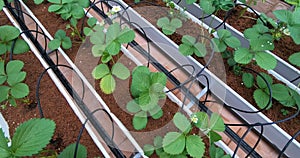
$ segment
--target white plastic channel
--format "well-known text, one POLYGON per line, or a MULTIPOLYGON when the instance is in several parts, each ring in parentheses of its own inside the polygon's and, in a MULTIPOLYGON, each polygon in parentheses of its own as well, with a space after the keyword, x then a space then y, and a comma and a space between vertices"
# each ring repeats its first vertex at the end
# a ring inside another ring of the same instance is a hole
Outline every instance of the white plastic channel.
POLYGON ((4 133, 4 136, 10 140, 8 143, 8 146, 11 146, 11 140, 9 131, 9 127, 7 122, 1 113, 0 111, 0 131, 1 129, 4 133))
MULTIPOLYGON (((296 91, 300 94, 300 87, 298 87, 293 84, 275 71, 273 70, 268 70, 268 73, 272 75, 277 79, 286 84, 287 86, 296 91)), ((291 69, 292 70, 296 72, 300 75, 300 70, 299 70, 293 66, 276 55, 270 51, 268 50, 264 51, 271 55, 275 57, 275 59, 284 65, 285 65, 291 69)), ((245 38, 243 33, 242 33, 227 23, 225 23, 226 27, 228 27, 229 28, 242 37, 245 38)), ((223 21, 224 20, 222 20, 216 16, 215 15, 211 15, 212 17, 220 23, 223 21)), ((200 21, 192 15, 190 14, 192 17, 198 21, 200 21)), ((195 4, 194 5, 200 9, 199 5, 195 4)), ((247 11, 252 12, 252 10, 248 9, 247 10, 247 11)), ((216 33, 212 34, 216 37, 217 37, 216 33)), ((260 14, 259 12, 255 10, 256 12, 260 14)), ((239 2, 237 3, 243 3, 241 2, 237 1, 239 2)), ((187 15, 189 15, 188 13, 187 15)))
MULTIPOLYGON (((75 113, 82 123, 85 122, 86 119, 85 118, 80 111, 77 106, 74 102, 72 98, 68 93, 62 84, 51 69, 47 71, 50 77, 53 81, 59 90, 66 99, 69 104, 75 113)), ((49 65, 44 61, 39 52, 32 42, 24 35, 26 34, 22 34, 23 39, 27 42, 30 47, 30 48, 35 55, 39 60, 45 69, 49 67, 49 65)), ((90 126, 88 123, 85 127, 86 129, 92 138, 95 143, 101 151, 104 156, 106 157, 110 157, 101 143, 97 138, 90 126)), ((20 26, 15 22, 13 17, 9 14, 9 11, 5 8, 3 8, 4 11, 14 25, 15 26, 21 31, 20 26)), ((23 6, 32 18, 38 22, 38 21, 34 15, 32 13, 22 1, 20 1, 23 6)), ((47 31, 48 35, 47 33, 46 35, 52 39, 53 39, 47 31)), ((45 32, 46 33, 46 30, 44 30, 45 32)))

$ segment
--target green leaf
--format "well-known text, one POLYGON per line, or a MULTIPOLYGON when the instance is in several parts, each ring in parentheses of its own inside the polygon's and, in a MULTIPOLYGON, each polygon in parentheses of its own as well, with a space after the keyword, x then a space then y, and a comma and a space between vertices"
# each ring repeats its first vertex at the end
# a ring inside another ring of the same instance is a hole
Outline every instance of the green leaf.
POLYGON ((144 145, 143 150, 146 156, 150 157, 154 152, 154 146, 149 144, 145 144, 147 145, 144 145))
POLYGON ((137 104, 135 100, 131 100, 131 101, 127 103, 126 108, 129 112, 133 113, 137 113, 137 112, 141 111, 141 109, 139 105, 137 104))
POLYGON ((235 51, 234 56, 234 60, 238 63, 242 64, 246 64, 250 63, 253 58, 253 54, 251 54, 247 48, 239 48, 239 49, 235 51))
MULTIPOLYGON (((66 158, 70 157, 68 158, 74 157, 75 151, 76 143, 75 143, 68 145, 58 156, 58 158, 66 158)), ((76 157, 81 158, 86 158, 87 156, 87 152, 86 147, 81 144, 79 144, 78 147, 76 157)))
POLYGON ((3 158, 10 157, 10 152, 7 142, 7 140, 4 133, 2 129, 0 127, 0 149, 1 157, 3 158))
POLYGON ((0 0, 0 11, 2 11, 2 10, 5 5, 3 0, 0 0))
POLYGON ((107 30, 106 37, 106 43, 109 43, 115 40, 115 38, 116 40, 120 32, 120 28, 121 29, 119 24, 117 23, 113 23, 112 26, 111 24, 107 30))
POLYGON ((175 132, 168 132, 163 139, 163 148, 165 152, 172 155, 176 155, 182 153, 184 151, 185 147, 185 137, 181 133, 175 132))
POLYGON ((224 39, 228 38, 232 36, 231 32, 225 29, 219 29, 218 31, 217 29, 217 34, 220 39, 224 39))
POLYGON ((65 49, 70 49, 72 46, 72 42, 70 38, 69 37, 65 37, 64 39, 63 37, 62 43, 62 47, 65 49))
POLYGON ((239 39, 233 36, 230 37, 225 39, 224 40, 224 41, 228 46, 233 48, 237 48, 241 46, 241 43, 239 39))
POLYGON ((128 68, 126 67, 121 63, 118 62, 114 64, 112 68, 112 74, 119 78, 123 80, 127 79, 130 75, 130 72, 128 68))
POLYGON ((167 79, 166 75, 164 73, 160 72, 153 72, 150 74, 151 80, 151 84, 156 83, 160 83, 162 85, 166 85, 167 79))
POLYGON ((134 31, 130 29, 127 27, 126 27, 119 33, 121 34, 119 34, 117 39, 119 43, 128 43, 134 40, 135 36, 135 35, 134 31))
POLYGON ((188 45, 192 46, 196 43, 196 39, 192 36, 188 35, 184 35, 181 40, 182 42, 183 43, 184 43, 188 45))
POLYGON ((7 51, 6 45, 2 43, 0 43, 0 55, 2 55, 6 53, 7 51))
POLYGON ((49 12, 55 12, 59 10, 64 6, 60 4, 59 5, 57 4, 53 4, 49 6, 48 9, 49 12))
POLYGON ((266 83, 262 78, 262 77, 268 82, 270 86, 273 84, 273 80, 270 76, 265 73, 260 73, 262 76, 263 77, 257 76, 256 81, 260 89, 261 88, 262 89, 267 88, 267 84, 266 83))
POLYGON ((269 100, 269 95, 265 93, 262 89, 256 89, 254 92, 253 97, 256 103, 260 109, 262 109, 266 107, 267 105, 268 107, 268 109, 272 106, 268 105, 267 104, 269 100))
POLYGON ((227 47, 225 43, 225 42, 219 40, 221 39, 213 38, 212 40, 215 46, 215 51, 218 52, 224 52, 225 51, 227 47))
POLYGON ((159 19, 158 18, 157 25, 157 26, 161 28, 170 23, 170 21, 167 17, 163 17, 159 19))
POLYGON ((162 107, 159 107, 158 105, 153 108, 154 109, 149 110, 149 112, 153 119, 158 119, 162 117, 163 116, 163 112, 161 108, 162 107))
POLYGON ((6 86, 0 86, 0 93, 1 91, 0 96, 0 103, 8 99, 9 93, 10 88, 6 86))
POLYGON ((250 73, 243 73, 242 79, 244 84, 247 88, 251 88, 253 86, 254 82, 254 78, 252 74, 250 73))
POLYGON ((255 58, 258 65, 262 68, 266 70, 271 70, 275 68, 277 64, 277 61, 273 55, 272 57, 272 55, 265 52, 258 52, 255 54, 255 58))
POLYGON ((290 19, 292 16, 292 12, 288 10, 277 10, 273 11, 273 13, 277 19, 285 23, 289 23, 290 19))
POLYGON ((288 59, 290 63, 294 64, 292 65, 300 66, 300 52, 299 52, 292 54, 288 59))
POLYGON ((195 135, 189 135, 188 137, 187 135, 186 142, 186 148, 189 155, 193 157, 203 157, 205 150, 205 146, 202 140, 199 136, 195 135))
POLYGON ((195 116, 192 115, 191 117, 196 117, 198 119, 196 124, 195 122, 194 122, 196 126, 197 127, 204 130, 208 128, 209 123, 209 119, 207 114, 204 112, 198 112, 194 114, 195 116))
POLYGON ((224 121, 223 120, 221 116, 215 113, 212 113, 211 117, 210 118, 210 123, 209 128, 215 131, 223 132, 225 129, 224 121))
POLYGON ((50 41, 48 46, 49 48, 49 49, 53 50, 58 49, 61 43, 62 42, 58 39, 54 39, 50 41))
POLYGON ((144 66, 139 66, 135 68, 132 73, 132 81, 130 89, 132 96, 136 98, 137 97, 143 92, 148 91, 148 90, 150 86, 150 72, 148 68, 144 66))
POLYGON ((115 80, 112 75, 109 74, 105 76, 105 78, 104 76, 100 82, 100 87, 102 91, 106 94, 110 94, 115 90, 116 84, 115 80))
POLYGON ((104 47, 107 47, 103 44, 95 44, 92 48, 92 53, 94 57, 98 57, 103 56, 104 52, 106 48, 104 47))
POLYGON ((290 35, 296 44, 299 45, 300 43, 300 31, 299 33, 300 28, 299 24, 297 24, 293 26, 288 26, 288 30, 290 31, 290 35))
POLYGON ((250 40, 250 44, 251 50, 255 51, 255 52, 259 51, 272 50, 274 49, 274 44, 272 39, 270 39, 261 37, 258 39, 256 38, 252 40, 250 40))
POLYGON ((16 54, 21 54, 29 51, 29 47, 27 43, 23 40, 21 39, 17 39, 14 47, 13 53, 16 54))
POLYGON ((55 129, 55 125, 54 121, 47 119, 32 119, 30 120, 25 122, 18 126, 14 135, 12 139, 12 144, 11 149, 14 156, 22 157, 25 156, 32 156, 32 155, 37 153, 43 149, 49 142, 53 134, 55 129))
POLYGON ((191 124, 189 120, 182 114, 178 112, 174 115, 173 120, 173 121, 175 125, 178 129, 184 133, 188 133, 191 129, 191 124))
POLYGON ((182 55, 187 56, 194 54, 193 53, 193 46, 188 45, 184 43, 179 45, 179 50, 182 55))
POLYGON ((154 139, 153 143, 156 148, 161 148, 162 146, 163 138, 160 136, 156 136, 154 139))
POLYGON ((290 95, 289 94, 289 90, 285 85, 281 84, 274 84, 271 86, 272 90, 272 97, 279 101, 287 100, 290 95))
POLYGON ((207 54, 206 47, 203 43, 201 43, 197 42, 194 46, 195 49, 194 50, 195 55, 199 57, 203 57, 207 54))
POLYGON ((11 86, 12 86, 18 83, 23 81, 24 80, 26 76, 26 72, 18 72, 20 73, 16 73, 8 75, 7 79, 7 83, 11 86))
POLYGON ((180 19, 176 18, 172 18, 170 24, 170 25, 176 29, 182 27, 182 21, 180 19))
POLYGON ((4 26, 0 26, 0 41, 3 41, 8 42, 18 37, 20 33, 20 31, 15 27, 8 25, 2 25, 4 26))
POLYGON ((10 92, 13 97, 17 99, 23 98, 29 94, 29 88, 27 84, 23 83, 19 83, 15 84, 12 88, 11 86, 11 92, 10 92))
POLYGON ((19 73, 23 67, 24 65, 24 63, 22 61, 18 60, 14 60, 10 61, 7 63, 6 70, 7 75, 15 73, 19 73))
POLYGON ((101 79, 102 78, 110 73, 109 67, 105 64, 100 64, 98 65, 93 69, 92 74, 93 78, 97 79, 101 79))
POLYGON ((106 47, 107 52, 111 55, 115 55, 119 53, 121 48, 121 43, 120 43, 116 41, 111 41, 106 47))
POLYGON ((200 4, 199 4, 203 10, 206 14, 212 14, 216 9, 213 5, 213 1, 209 1, 204 0, 200 1, 200 4))
POLYGON ((209 130, 209 137, 211 141, 212 142, 216 142, 222 139, 222 137, 217 133, 211 130, 210 132, 209 130))
POLYGON ((92 17, 88 19, 87 23, 89 27, 92 27, 96 25, 97 21, 98 20, 94 17, 92 17))
POLYGON ((145 111, 141 111, 136 114, 134 116, 132 121, 134 129, 139 130, 144 129, 146 127, 148 119, 147 118, 147 113, 145 111))
POLYGON ((196 0, 186 0, 187 5, 188 4, 191 4, 196 2, 196 0))
POLYGON ((45 1, 43 0, 34 0, 34 3, 37 4, 37 5, 42 3, 43 2, 45 1))

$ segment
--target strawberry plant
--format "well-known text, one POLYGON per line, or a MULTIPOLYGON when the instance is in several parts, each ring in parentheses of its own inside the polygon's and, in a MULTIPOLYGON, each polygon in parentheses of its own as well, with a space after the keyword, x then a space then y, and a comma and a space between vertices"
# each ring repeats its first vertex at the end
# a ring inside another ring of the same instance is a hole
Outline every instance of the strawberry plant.
POLYGON ((179 50, 182 55, 187 56, 195 54, 196 56, 200 57, 204 57, 207 53, 206 49, 206 45, 204 43, 197 41, 197 39, 193 37, 188 35, 184 35, 181 40, 182 42, 183 43, 179 45, 179 50))
POLYGON ((133 70, 132 75, 132 80, 130 88, 131 93, 134 99, 126 104, 126 109, 130 112, 134 113, 134 116, 132 122, 135 129, 139 130, 145 128, 147 124, 148 120, 148 112, 153 119, 158 119, 163 116, 163 112, 161 108, 158 104, 159 100, 165 98, 165 94, 163 90, 166 85, 167 77, 161 72, 150 72, 148 68, 144 66, 138 66, 133 70))

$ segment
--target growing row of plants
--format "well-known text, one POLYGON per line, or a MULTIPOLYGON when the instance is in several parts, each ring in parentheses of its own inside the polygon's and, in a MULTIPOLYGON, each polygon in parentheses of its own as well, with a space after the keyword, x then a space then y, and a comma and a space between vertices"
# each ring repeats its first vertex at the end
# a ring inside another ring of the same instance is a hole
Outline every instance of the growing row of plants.
MULTIPOLYGON (((30 92, 29 87, 24 81, 26 79, 27 73, 23 71, 24 63, 22 60, 14 60, 13 56, 29 52, 29 48, 28 44, 24 40, 20 38, 20 32, 18 28, 10 25, 2 25, 0 28, 0 98, 1 108, 5 109, 8 106, 12 106, 17 107, 17 100, 25 102, 30 92)), ((5 137, 4 131, 0 128, 0 158, 33 156, 34 155, 43 157, 43 153, 50 153, 45 148, 50 142, 55 130, 55 122, 49 119, 39 118, 34 118, 20 124, 16 129, 14 134, 11 139, 5 137)), ((74 143, 69 145, 59 154, 54 151, 51 156, 61 158, 66 157, 87 157, 87 150, 83 145, 74 143)), ((61 38, 63 33, 59 31, 56 35, 56 39, 60 39, 62 46, 65 46, 65 40, 61 38)), ((0 11, 6 6, 3 0, 0 0, 0 11)), ((52 43, 57 43, 54 39, 52 43)), ((48 47, 54 47, 50 46, 56 44, 52 44, 48 47)))

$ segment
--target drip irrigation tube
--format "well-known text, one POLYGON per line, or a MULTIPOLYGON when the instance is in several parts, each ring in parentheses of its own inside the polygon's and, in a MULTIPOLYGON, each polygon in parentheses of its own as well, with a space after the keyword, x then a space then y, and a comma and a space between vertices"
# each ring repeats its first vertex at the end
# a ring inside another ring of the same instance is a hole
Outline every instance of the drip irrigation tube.
MULTIPOLYGON (((94 116, 90 116, 90 110, 86 107, 85 103, 81 100, 80 96, 77 94, 68 81, 65 77, 57 67, 53 67, 52 70, 56 75, 56 76, 64 86, 68 92, 70 96, 72 96, 75 101, 77 104, 88 118, 105 142, 110 149, 116 157, 120 158, 125 157, 123 153, 121 151, 116 145, 113 141, 111 141, 110 137, 100 124, 95 120, 94 116)), ((50 66, 54 66, 55 64, 42 47, 38 42, 33 42, 37 40, 33 36, 30 32, 25 31, 25 35, 30 39, 41 54, 43 58, 47 63, 50 66)), ((5 4, 10 13, 15 19, 20 26, 22 30, 28 30, 27 26, 26 26, 21 18, 14 11, 9 3, 5 0, 5 4)))
MULTIPOLYGON (((167 75, 167 77, 171 80, 173 84, 177 86, 181 86, 181 89, 187 97, 188 98, 192 101, 196 103, 198 102, 198 108, 210 115, 212 112, 203 104, 199 103, 197 98, 193 95, 191 95, 189 91, 183 86, 180 85, 182 84, 171 74, 170 74, 168 70, 164 67, 146 51, 135 41, 133 41, 129 43, 130 46, 144 56, 145 59, 149 59, 155 68, 156 68, 167 75)), ((251 146, 250 146, 235 133, 231 128, 227 127, 226 126, 225 132, 228 136, 232 138, 236 143, 239 142, 242 149, 248 153, 252 152, 251 153, 251 157, 261 157, 257 152, 253 151, 251 146)), ((97 13, 105 19, 109 19, 107 15, 100 9, 97 6, 93 5, 92 6, 92 7, 95 11, 97 13)), ((105 3, 109 6, 112 7, 109 3, 105 3)), ((109 24, 113 23, 111 22, 113 21, 108 21, 109 24)), ((152 41, 152 40, 147 37, 148 39, 146 40, 152 41)), ((127 19, 123 19, 125 20, 129 23, 130 23, 127 19)), ((125 10, 128 11, 128 10, 129 9, 125 10)), ((138 27, 137 30, 139 30, 138 27)))

